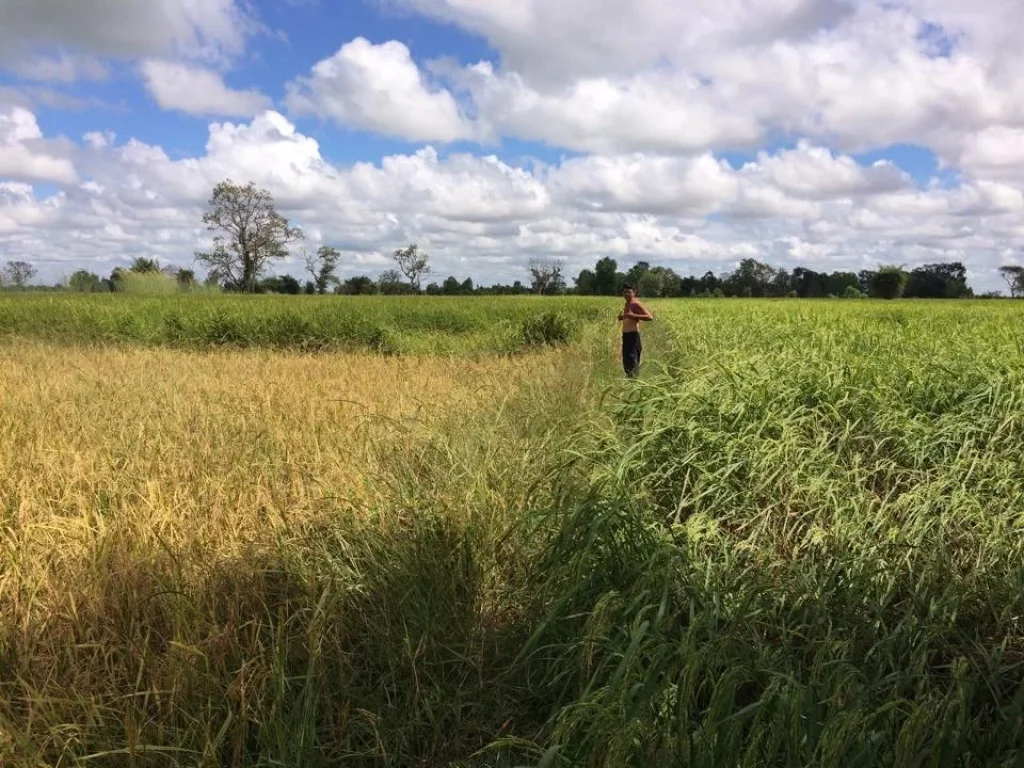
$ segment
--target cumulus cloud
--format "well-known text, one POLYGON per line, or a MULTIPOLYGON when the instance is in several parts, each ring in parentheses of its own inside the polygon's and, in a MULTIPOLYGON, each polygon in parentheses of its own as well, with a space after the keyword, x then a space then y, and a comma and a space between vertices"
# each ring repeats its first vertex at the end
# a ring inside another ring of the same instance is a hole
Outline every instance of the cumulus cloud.
POLYGON ((586 152, 613 153, 625 151, 698 152, 711 147, 745 147, 754 145, 763 133, 763 127, 754 115, 735 109, 694 76, 655 73, 629 78, 592 77, 544 92, 534 89, 518 73, 497 73, 489 62, 473 66, 459 75, 459 82, 471 95, 480 120, 496 133, 586 152))
POLYGON ((1017 39, 1024 17, 1020 0, 965 3, 960 0, 522 0, 394 0, 408 8, 477 33, 498 53, 492 61, 425 60, 403 42, 356 38, 285 84, 287 117, 273 110, 261 91, 230 89, 221 76, 255 27, 240 0, 93 1, 88 10, 56 0, 23 3, 1 0, 3 64, 46 82, 73 82, 109 56, 140 58, 143 81, 159 105, 191 114, 246 119, 212 123, 205 149, 175 160, 143 137, 120 140, 97 125, 78 144, 42 136, 25 89, 0 89, 0 249, 24 257, 106 265, 144 250, 165 262, 185 264, 208 237, 199 220, 212 186, 227 177, 272 189, 282 209, 313 236, 345 249, 347 271, 379 272, 394 247, 416 240, 433 255, 438 270, 484 279, 516 280, 530 257, 560 256, 573 271, 607 254, 626 264, 644 257, 695 272, 726 269, 747 256, 784 266, 860 269, 885 261, 916 263, 955 259, 967 262, 976 288, 998 288, 997 266, 1019 256, 1024 239, 1024 59, 1017 39), (328 162, 319 142, 293 122, 307 117, 429 146, 342 166, 328 162), (942 179, 914 178, 893 162, 856 160, 862 150, 900 159, 891 147, 903 143, 933 151, 942 179), (513 164, 498 149, 506 138, 582 153, 555 163, 513 164), (32 184, 44 181, 64 185, 60 193, 43 197, 32 184), (443 145, 461 141, 476 142, 471 151, 447 154, 443 145))
POLYGON ((1024 125, 1024 59, 1012 32, 1014 19, 1024 24, 1024 6, 1009 0, 994 0, 995 9, 948 0, 863 0, 695 0, 683 4, 670 0, 523 0, 514 4, 475 0, 402 0, 409 7, 484 35, 501 54, 501 65, 485 61, 452 73, 479 123, 495 133, 588 152, 698 152, 754 146, 779 135, 825 142, 849 152, 898 143, 926 144, 952 163, 966 150, 962 137, 994 127, 1024 125))
POLYGON ((8 182, 0 182, 0 237, 6 235, 13 236, 19 233, 35 229, 46 224, 48 212, 53 208, 52 204, 40 203, 35 199, 32 186, 24 183, 8 182))
POLYGON ((488 38, 501 54, 508 67, 535 83, 567 84, 581 78, 615 74, 644 72, 665 61, 685 70, 716 51, 780 39, 801 39, 816 32, 822 25, 838 23, 849 12, 850 4, 841 0, 690 0, 684 4, 671 0, 521 0, 497 3, 492 0, 399 0, 408 7, 459 25, 488 38))
MULTIPOLYGON (((442 156, 433 147, 340 167, 325 160, 319 143, 278 112, 267 111, 246 122, 213 122, 204 153, 173 160, 160 146, 91 131, 71 150, 80 181, 65 180, 63 192, 43 197, 28 183, 0 183, 0 247, 7 254, 37 262, 48 280, 85 265, 101 273, 142 253, 168 264, 190 265, 193 251, 209 243, 200 217, 213 186, 226 177, 271 189, 281 210, 314 237, 344 250, 344 273, 380 273, 394 247, 416 241, 431 254, 438 272, 472 277, 477 281, 522 279, 530 257, 564 257, 571 273, 608 254, 625 265, 642 258, 694 273, 732 268, 741 258, 756 257, 780 266, 862 269, 884 260, 912 264, 951 259, 965 260, 977 288, 999 288, 996 267, 1018 248, 1024 233, 1024 197, 1019 184, 995 180, 965 180, 954 187, 920 187, 886 164, 864 165, 847 156, 807 142, 777 153, 765 153, 738 169, 709 153, 686 157, 636 154, 571 158, 554 165, 518 166, 494 157, 460 153, 442 156)), ((3 146, 45 141, 32 114, 22 111, 2 125, 3 146)), ((281 267, 294 272, 302 268, 296 261, 281 267)))
POLYGON ((566 205, 587 210, 663 214, 682 216, 705 216, 735 201, 739 190, 737 178, 727 164, 707 154, 694 158, 677 158, 636 155, 621 157, 591 157, 568 160, 550 173, 550 182, 559 201, 566 205))
POLYGON ((1024 127, 998 125, 964 136, 961 140, 956 162, 958 166, 973 173, 997 178, 1024 179, 1024 127))
POLYGON ((782 151, 775 155, 761 151, 757 162, 746 165, 742 170, 745 177, 767 181, 782 192, 794 197, 815 200, 889 192, 913 186, 911 178, 888 161, 879 161, 868 167, 861 166, 849 156, 837 155, 827 148, 813 145, 806 141, 800 141, 795 149, 782 151))
POLYGON ((147 60, 142 63, 141 68, 146 87, 159 105, 166 110, 175 110, 194 115, 212 115, 242 117, 253 116, 270 106, 270 100, 256 89, 238 90, 228 88, 220 74, 212 70, 199 66, 161 60, 147 60))
POLYGON ((127 57, 177 54, 192 56, 214 57, 237 54, 242 50, 246 36, 253 28, 253 22, 235 0, 146 0, 94 0, 70 3, 65 0, 0 0, 0 49, 12 56, 33 46, 50 46, 106 56, 127 57))
POLYGON ((462 114, 454 96, 444 88, 432 87, 413 59, 408 48, 397 40, 375 45, 364 38, 358 38, 341 47, 334 55, 317 63, 308 76, 301 77, 288 85, 287 105, 295 114, 312 114, 330 119, 343 126, 369 130, 380 134, 418 141, 434 141, 449 142, 474 136, 474 128, 462 114))
POLYGON ((64 184, 75 183, 77 176, 73 162, 53 152, 43 137, 34 115, 25 108, 16 106, 0 111, 0 181, 6 179, 64 184))

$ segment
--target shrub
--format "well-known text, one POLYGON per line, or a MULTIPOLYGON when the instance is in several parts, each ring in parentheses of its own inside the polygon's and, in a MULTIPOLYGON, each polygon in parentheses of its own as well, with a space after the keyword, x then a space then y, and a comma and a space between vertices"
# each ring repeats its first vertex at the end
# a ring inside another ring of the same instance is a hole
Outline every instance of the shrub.
POLYGON ((890 300, 902 297, 910 276, 899 266, 883 266, 878 271, 871 274, 869 281, 869 288, 872 297, 890 300))
POLYGON ((521 323, 520 334, 522 346, 528 348, 569 344, 574 339, 577 330, 572 318, 562 313, 549 311, 541 314, 525 318, 521 323))

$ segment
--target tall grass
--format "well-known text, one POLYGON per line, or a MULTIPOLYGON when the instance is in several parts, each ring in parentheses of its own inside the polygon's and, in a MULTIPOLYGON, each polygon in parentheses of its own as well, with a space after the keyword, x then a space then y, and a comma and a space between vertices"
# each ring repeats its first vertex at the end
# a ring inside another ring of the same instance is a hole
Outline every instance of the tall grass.
POLYGON ((174 276, 157 271, 144 273, 130 272, 125 273, 119 278, 117 291, 124 294, 138 296, 173 296, 181 294, 183 290, 174 276))
POLYGON ((123 348, 71 349, 20 341, 0 350, 0 765, 385 765, 442 764, 475 751, 494 738, 515 708, 515 687, 504 673, 523 596, 512 585, 517 568, 508 536, 518 512, 546 493, 548 467, 574 405, 589 397, 589 357, 576 351, 480 361, 347 355, 304 356, 258 351, 201 353, 123 348))
MULTIPOLYGON (((387 353, 506 353, 576 340, 582 328, 602 315, 613 318, 616 304, 610 299, 552 299, 540 297, 502 297, 498 298, 222 296, 196 295, 158 296, 142 290, 136 294, 96 295, 13 295, 0 299, 0 335, 39 338, 68 343, 117 342, 149 346, 202 347, 269 347, 310 351, 327 350, 370 350, 387 353)), ((135 276, 143 289, 150 286, 146 275, 135 276)), ((158 274, 156 283, 171 280, 158 274)))
POLYGON ((540 516, 541 529, 554 531, 533 572, 539 628, 517 662, 535 682, 538 700, 555 714, 536 749, 550 765, 1020 765, 1024 758, 1024 319, 1017 309, 848 307, 744 303, 719 307, 685 303, 661 308, 676 345, 664 368, 615 405, 616 425, 579 458, 590 482, 578 501, 540 516))
POLYGON ((571 346, 534 355, 480 359, 112 347, 75 349, 34 340, 0 345, 0 509, 4 515, 0 580, 0 765, 123 765, 790 766, 1019 765, 1024 759, 1024 322, 1015 306, 692 301, 656 303, 642 380, 621 382, 612 339, 581 324, 571 346))

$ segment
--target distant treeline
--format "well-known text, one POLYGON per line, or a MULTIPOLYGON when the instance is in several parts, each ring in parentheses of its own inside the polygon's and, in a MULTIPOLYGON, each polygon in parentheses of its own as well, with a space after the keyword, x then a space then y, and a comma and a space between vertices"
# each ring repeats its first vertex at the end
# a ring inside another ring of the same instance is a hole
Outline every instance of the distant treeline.
MULTIPOLYGON (((623 273, 613 258, 598 259, 593 269, 582 269, 569 286, 564 276, 564 269, 560 261, 531 261, 528 280, 478 287, 471 278, 460 279, 454 276, 421 287, 420 277, 429 272, 426 257, 420 256, 420 270, 411 281, 397 270, 387 270, 376 279, 363 275, 343 279, 335 277, 336 257, 310 265, 310 273, 317 279, 304 282, 288 274, 263 277, 253 283, 250 292, 289 295, 313 294, 466 296, 471 295, 559 295, 618 296, 627 284, 635 286, 641 296, 652 298, 697 298, 738 297, 761 298, 878 298, 953 299, 974 297, 963 262, 932 263, 909 270, 898 266, 884 265, 875 270, 819 272, 802 266, 789 271, 752 259, 744 259, 735 270, 720 275, 708 270, 701 276, 683 276, 668 268, 641 261, 623 273)), ((8 287, 37 290, 70 290, 76 292, 172 293, 177 292, 242 290, 226 281, 208 278, 200 283, 193 270, 171 267, 163 268, 155 260, 137 257, 129 268, 116 267, 106 279, 86 270, 78 270, 63 284, 52 286, 29 286, 26 280, 36 273, 28 263, 16 262, 6 270, 8 287)), ((1004 267, 1000 269, 1013 297, 1024 296, 1024 267, 1004 267)), ((998 293, 985 293, 982 298, 998 297, 998 293)))
MULTIPOLYGON (((583 269, 568 286, 559 262, 532 262, 528 280, 506 285, 476 286, 471 278, 448 277, 440 282, 430 282, 421 290, 403 280, 396 271, 385 272, 376 280, 366 276, 353 277, 337 283, 333 292, 348 295, 369 294, 397 295, 417 293, 438 296, 491 295, 520 295, 524 294, 606 296, 619 295, 627 283, 637 288, 641 296, 652 298, 770 297, 813 298, 956 299, 976 296, 967 281, 967 269, 961 262, 934 263, 908 270, 895 266, 881 266, 876 270, 819 272, 802 266, 789 271, 751 259, 744 259, 734 271, 722 274, 709 271, 700 276, 682 276, 670 268, 639 262, 627 271, 619 271, 617 262, 611 258, 602 258, 590 269, 583 269)), ((312 282, 302 284, 291 276, 278 276, 262 280, 256 291, 293 294, 318 292, 312 282)), ((1020 291, 1011 283, 1012 295, 1024 295, 1024 278, 1020 278, 1020 291)), ((985 299, 999 295, 987 292, 985 299)))

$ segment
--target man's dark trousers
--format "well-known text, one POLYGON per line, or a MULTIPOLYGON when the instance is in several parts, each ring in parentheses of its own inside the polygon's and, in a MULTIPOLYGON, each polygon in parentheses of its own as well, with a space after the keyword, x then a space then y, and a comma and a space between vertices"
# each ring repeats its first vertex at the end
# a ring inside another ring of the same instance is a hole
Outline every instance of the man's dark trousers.
POLYGON ((623 366, 627 377, 632 378, 636 376, 640 365, 642 353, 642 344, 639 331, 622 333, 622 352, 623 366))

